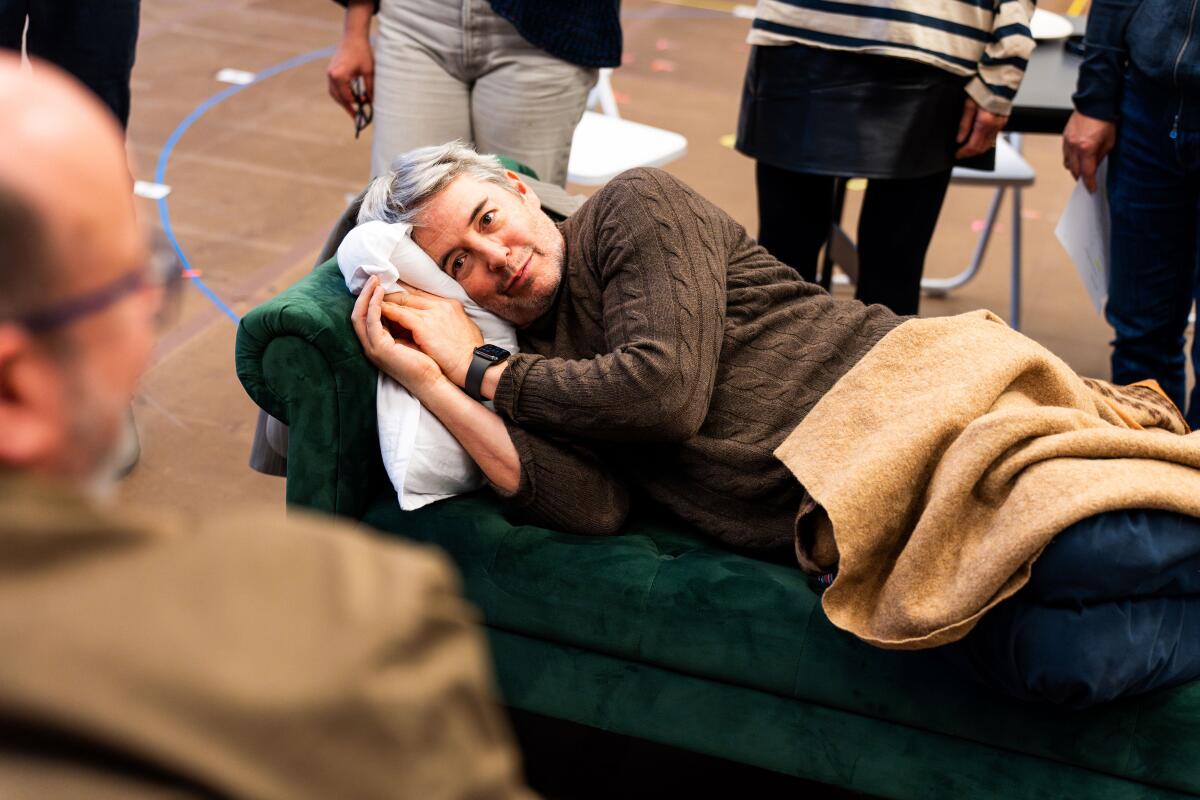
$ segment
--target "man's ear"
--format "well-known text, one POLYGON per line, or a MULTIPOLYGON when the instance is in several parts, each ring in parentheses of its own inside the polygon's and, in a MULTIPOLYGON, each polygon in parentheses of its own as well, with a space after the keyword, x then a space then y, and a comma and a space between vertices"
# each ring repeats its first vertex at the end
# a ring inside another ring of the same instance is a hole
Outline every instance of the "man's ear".
POLYGON ((508 179, 514 183, 514 187, 519 194, 526 195, 530 188, 524 183, 518 174, 511 170, 506 170, 505 174, 508 179))
POLYGON ((532 204, 533 207, 540 209, 541 205, 540 199, 534 190, 529 185, 524 182, 518 174, 510 170, 506 170, 506 176, 514 183, 514 187, 521 196, 523 201, 532 204))
POLYGON ((63 439, 63 426, 60 414, 55 411, 60 405, 61 380, 48 355, 41 351, 26 332, 16 325, 0 323, 0 467, 35 468, 52 460, 63 439))

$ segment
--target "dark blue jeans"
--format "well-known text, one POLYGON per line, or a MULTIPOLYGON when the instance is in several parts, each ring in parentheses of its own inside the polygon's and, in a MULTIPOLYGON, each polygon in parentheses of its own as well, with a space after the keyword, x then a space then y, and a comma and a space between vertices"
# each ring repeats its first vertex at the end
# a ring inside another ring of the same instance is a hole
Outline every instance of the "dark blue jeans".
POLYGON ((130 78, 135 56, 141 0, 0 0, 0 48, 19 50, 23 31, 28 17, 27 51, 30 56, 47 60, 70 73, 87 86, 111 109, 123 128, 127 126, 130 108, 130 78))
MULTIPOLYGON (((1111 365, 1113 382, 1123 384, 1153 377, 1181 409, 1185 408, 1185 332, 1198 287, 1197 226, 1200 212, 1200 97, 1191 100, 1132 71, 1125 84, 1116 146, 1109 158, 1108 186, 1111 211, 1111 272, 1106 316, 1115 333, 1111 365)), ((1193 428, 1200 427, 1200 391, 1193 390, 1186 418, 1193 428)), ((1192 349, 1193 364, 1200 364, 1200 347, 1194 341, 1192 349)))
POLYGON ((1034 564, 1030 582, 1015 595, 992 609, 964 639, 939 650, 984 683, 1018 699, 1077 708, 1174 686, 1200 677, 1200 519, 1165 511, 1133 510, 1104 513, 1081 521, 1059 533, 1034 564))

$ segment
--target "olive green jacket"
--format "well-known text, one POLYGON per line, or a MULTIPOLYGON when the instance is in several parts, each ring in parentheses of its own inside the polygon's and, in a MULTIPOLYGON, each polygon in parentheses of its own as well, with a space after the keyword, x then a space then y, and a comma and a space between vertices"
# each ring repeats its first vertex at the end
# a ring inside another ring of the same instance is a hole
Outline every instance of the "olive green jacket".
POLYGON ((494 702, 484 645, 448 563, 431 549, 385 541, 328 518, 237 513, 197 522, 103 509, 62 488, 0 474, 0 796, 120 798, 220 796, 266 798, 525 798, 518 759, 502 714, 494 702))

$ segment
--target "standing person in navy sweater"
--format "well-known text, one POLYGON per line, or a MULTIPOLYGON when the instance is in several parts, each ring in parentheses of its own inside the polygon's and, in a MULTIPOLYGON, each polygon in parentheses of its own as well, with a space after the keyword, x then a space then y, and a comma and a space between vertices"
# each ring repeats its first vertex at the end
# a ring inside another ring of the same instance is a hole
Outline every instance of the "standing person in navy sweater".
POLYGON ((854 177, 870 178, 858 227, 859 267, 857 298, 867 303, 881 303, 900 314, 917 314, 924 261, 955 162, 987 154, 1005 124, 1034 44, 1028 26, 1035 0, 927 0, 918 14, 896 0, 866 4, 836 4, 815 0, 760 0, 748 42, 754 46, 748 64, 736 148, 756 159, 760 243, 808 280, 815 279, 818 254, 829 233, 835 179, 854 177))
MULTIPOLYGON (((1200 3, 1195 0, 1093 0, 1088 21, 1085 58, 1073 100, 1076 110, 1064 133, 1064 166, 1091 191, 1096 190, 1096 169, 1106 156, 1109 160, 1107 180, 1111 217, 1111 269, 1106 317, 1115 332, 1111 365, 1114 382, 1156 379, 1181 409, 1185 406, 1186 382, 1185 330, 1200 287, 1198 276, 1197 215, 1200 211, 1200 3)), ((1200 394, 1193 389, 1186 419, 1194 430, 1200 423, 1200 394)), ((1200 345, 1192 344, 1192 365, 1200 365, 1200 345)))

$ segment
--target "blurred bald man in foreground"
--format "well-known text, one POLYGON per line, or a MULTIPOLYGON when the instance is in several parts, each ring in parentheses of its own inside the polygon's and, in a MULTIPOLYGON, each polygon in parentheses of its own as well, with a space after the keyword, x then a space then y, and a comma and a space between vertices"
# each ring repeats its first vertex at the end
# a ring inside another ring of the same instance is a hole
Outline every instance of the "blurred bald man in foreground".
POLYGON ((120 131, 114 119, 72 80, 45 63, 23 76, 16 58, 1 57, 0 67, 0 288, 0 720, 0 797, 527 798, 505 721, 493 701, 483 645, 446 562, 429 550, 380 541, 331 520, 294 514, 288 520, 245 514, 196 522, 109 508, 96 500, 137 381, 153 349, 155 319, 162 301, 162 276, 154 274, 135 218, 120 131))

